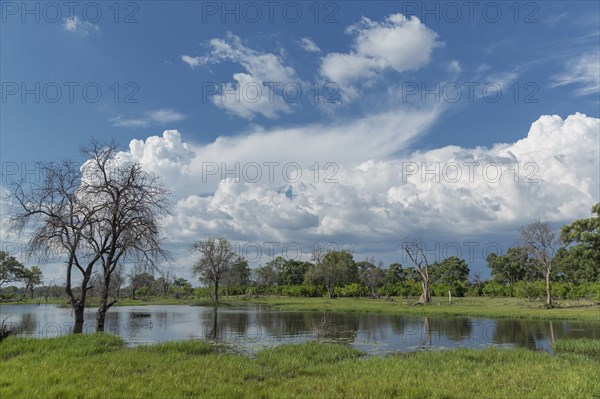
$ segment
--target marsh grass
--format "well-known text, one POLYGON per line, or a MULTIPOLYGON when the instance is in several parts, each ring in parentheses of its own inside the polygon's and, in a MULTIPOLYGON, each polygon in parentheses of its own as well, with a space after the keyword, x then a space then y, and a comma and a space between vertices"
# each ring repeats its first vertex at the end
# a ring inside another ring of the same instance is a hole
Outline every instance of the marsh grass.
POLYGON ((296 345, 285 345, 261 351, 254 357, 222 353, 205 342, 193 341, 173 342, 127 349, 119 338, 102 334, 58 337, 51 339, 29 339, 10 337, 0 344, 0 398, 69 398, 74 397, 109 398, 183 398, 187 397, 228 398, 292 398, 299 397, 336 398, 385 398, 400 397, 423 398, 503 398, 512 397, 527 398, 550 397, 573 398, 590 398, 600 396, 600 360, 574 355, 553 355, 521 349, 449 350, 390 355, 383 357, 369 357, 346 345, 340 344, 310 342, 296 345))
POLYGON ((579 339, 561 339, 556 341, 554 345, 554 350, 561 352, 570 352, 583 354, 596 356, 600 356, 600 340, 589 339, 585 338, 579 339))

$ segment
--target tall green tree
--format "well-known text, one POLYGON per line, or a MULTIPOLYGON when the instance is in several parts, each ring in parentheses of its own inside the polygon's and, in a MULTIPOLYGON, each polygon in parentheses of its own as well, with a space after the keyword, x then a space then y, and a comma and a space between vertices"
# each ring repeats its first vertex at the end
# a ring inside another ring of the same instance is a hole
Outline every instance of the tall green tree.
POLYGON ((565 277, 569 280, 577 283, 585 281, 591 281, 600 278, 600 202, 592 207, 592 217, 585 219, 581 219, 562 227, 560 236, 565 246, 560 249, 556 257, 557 269, 564 273, 565 277))
POLYGON ((5 284, 18 281, 22 279, 24 275, 25 270, 25 266, 21 263, 15 258, 4 251, 0 251, 0 287, 5 284))
POLYGON ((459 258, 455 256, 451 256, 439 262, 434 263, 431 268, 431 275, 432 283, 437 284, 442 284, 450 286, 454 286, 468 283, 468 278, 470 270, 465 260, 459 258))
POLYGON ((396 262, 391 264, 385 272, 385 284, 396 284, 404 282, 407 278, 406 273, 401 264, 396 262))
POLYGON ((332 298, 336 287, 353 282, 353 279, 357 269, 353 256, 348 250, 340 250, 338 251, 329 251, 310 269, 306 275, 307 282, 325 286, 329 298, 332 298))
POLYGON ((250 281, 251 270, 246 259, 240 256, 238 256, 231 268, 223 276, 223 283, 226 288, 226 295, 228 295, 230 286, 244 287, 248 285, 250 281))
POLYGON ((292 259, 289 259, 284 262, 282 266, 281 277, 282 284, 289 285, 299 285, 303 283, 307 272, 312 265, 310 262, 304 262, 292 259))
POLYGON ((271 294, 271 289, 274 285, 278 285, 280 281, 280 270, 278 267, 278 262, 270 261, 264 265, 255 269, 254 270, 254 279, 257 285, 262 286, 267 288, 269 295, 271 294))
POLYGON ((30 295, 30 299, 34 297, 34 287, 38 285, 42 284, 43 278, 43 274, 40 268, 36 266, 33 266, 29 269, 25 268, 24 270, 22 279, 26 286, 25 289, 30 295))
POLYGON ((534 281, 543 278, 543 274, 533 265, 534 260, 530 256, 530 251, 524 246, 509 247, 504 255, 499 255, 494 253, 488 254, 487 261, 488 266, 491 270, 493 280, 501 284, 512 285, 519 281, 534 281))

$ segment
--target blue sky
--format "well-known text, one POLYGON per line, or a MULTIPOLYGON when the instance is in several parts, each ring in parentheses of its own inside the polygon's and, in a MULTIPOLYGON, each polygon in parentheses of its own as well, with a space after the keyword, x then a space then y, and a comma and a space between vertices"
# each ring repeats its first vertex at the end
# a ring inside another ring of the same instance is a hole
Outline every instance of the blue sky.
POLYGON ((4 176, 12 164, 30 165, 37 160, 79 159, 78 150, 91 137, 116 140, 128 156, 163 176, 174 192, 174 215, 167 225, 170 247, 177 256, 176 266, 184 270, 191 260, 185 250, 193 240, 216 234, 243 242, 331 242, 353 249, 358 257, 373 255, 392 262, 402 236, 416 236, 439 243, 480 240, 508 243, 515 239, 518 226, 538 216, 558 225, 586 214, 598 197, 600 7, 599 2, 482 2, 470 9, 461 2, 279 2, 270 21, 266 2, 181 2, 147 1, 131 2, 81 2, 72 16, 62 3, 2 2, 0 73, 2 82, 1 149, 4 176), (541 183, 500 187, 467 182, 462 187, 420 181, 411 186, 397 176, 408 166, 424 162, 444 164, 457 159, 496 159, 510 152, 522 168, 526 162, 536 163, 541 183), (306 181, 242 182, 232 188, 213 179, 201 180, 207 163, 263 162, 297 162, 306 173, 315 162, 336 164, 340 183, 307 188, 306 181), (258 104, 243 96, 238 103, 214 91, 238 82, 250 97, 255 86, 263 88, 258 104), (276 88, 271 100, 265 81, 293 90, 285 96, 276 88), (376 226, 380 217, 405 227, 376 226), (582 166, 571 162, 582 147, 582 166), (561 158, 561 168, 546 163, 561 158), (300 100, 290 100, 299 88, 300 100), (163 136, 165 129, 178 132, 163 136), (98 87, 102 93, 92 102, 98 87), (326 96, 339 102, 324 102, 326 96), (494 147, 503 142, 510 148, 494 147))

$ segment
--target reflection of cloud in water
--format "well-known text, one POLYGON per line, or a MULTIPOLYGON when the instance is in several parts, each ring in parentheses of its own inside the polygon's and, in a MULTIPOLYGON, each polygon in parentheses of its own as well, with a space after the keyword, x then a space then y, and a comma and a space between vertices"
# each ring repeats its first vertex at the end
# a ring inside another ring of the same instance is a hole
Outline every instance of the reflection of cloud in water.
MULTIPOLYGON (((223 344, 227 351, 250 353, 284 343, 298 343, 318 339, 332 342, 346 342, 358 349, 374 355, 400 351, 441 350, 458 347, 474 348, 497 347, 519 347, 551 351, 552 340, 567 338, 587 338, 600 339, 600 323, 580 321, 557 321, 471 318, 465 317, 420 317, 396 315, 325 312, 282 312, 251 306, 236 308, 219 308, 205 307, 170 305, 156 306, 128 306, 111 308, 106 318, 106 332, 121 336, 129 346, 166 341, 194 339, 213 340, 223 344), (134 312, 150 313, 150 317, 137 319, 129 317, 134 312)), ((69 308, 61 308, 56 305, 12 305, 0 307, 0 320, 9 317, 7 324, 20 336, 44 337, 68 334, 72 331, 73 315, 69 308)), ((95 333, 95 309, 90 308, 85 311, 86 321, 83 328, 84 333, 95 333)))

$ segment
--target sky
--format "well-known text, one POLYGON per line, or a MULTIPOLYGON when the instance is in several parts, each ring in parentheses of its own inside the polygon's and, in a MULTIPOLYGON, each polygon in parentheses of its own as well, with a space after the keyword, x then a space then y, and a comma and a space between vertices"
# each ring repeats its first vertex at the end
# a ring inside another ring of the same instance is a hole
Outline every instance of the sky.
MULTIPOLYGON (((489 277, 485 256, 491 252, 502 253, 517 240, 520 227, 537 219, 550 221, 555 228, 590 214, 591 206, 600 201, 600 3, 592 1, 496 2, 307 1, 283 2, 140 1, 136 2, 5 2, 1 2, 0 47, 0 153, 2 168, 2 221, 12 212, 9 182, 17 178, 40 181, 36 162, 66 159, 83 164, 79 149, 92 138, 119 143, 123 158, 136 162, 157 175, 172 192, 171 215, 163 221, 166 248, 172 252, 174 273, 190 279, 194 255, 188 250, 194 241, 217 235, 233 241, 235 249, 256 267, 278 256, 307 260, 314 248, 350 249, 358 261, 370 257, 411 266, 401 251, 403 241, 424 240, 431 261, 454 255, 464 258, 473 271, 489 277)), ((2 224, 2 248, 30 264, 41 260, 24 258, 26 237, 16 237, 2 224)), ((41 264, 46 276, 63 276, 59 257, 41 264)))

